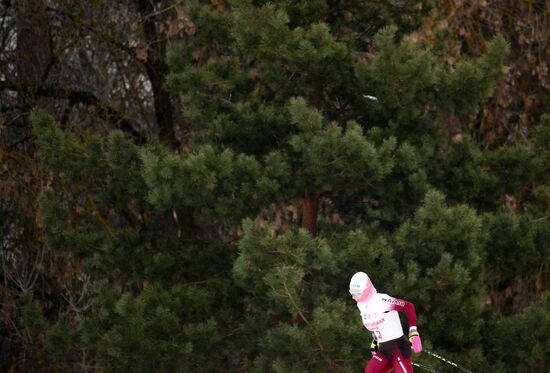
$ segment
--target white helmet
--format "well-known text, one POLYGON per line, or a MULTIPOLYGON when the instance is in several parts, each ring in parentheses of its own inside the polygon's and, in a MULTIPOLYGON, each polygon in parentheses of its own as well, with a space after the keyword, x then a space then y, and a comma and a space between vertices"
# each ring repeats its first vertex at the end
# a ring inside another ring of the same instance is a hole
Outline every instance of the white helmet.
POLYGON ((349 291, 355 301, 359 302, 364 302, 370 299, 377 292, 369 278, 367 274, 363 272, 356 272, 352 277, 350 281, 349 287, 349 291))

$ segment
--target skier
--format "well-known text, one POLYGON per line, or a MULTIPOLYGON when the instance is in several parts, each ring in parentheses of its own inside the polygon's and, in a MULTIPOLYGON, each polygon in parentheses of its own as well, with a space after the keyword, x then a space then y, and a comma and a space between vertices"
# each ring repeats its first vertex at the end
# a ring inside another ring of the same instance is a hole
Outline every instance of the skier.
POLYGON ((364 326, 372 333, 374 338, 371 344, 371 352, 373 356, 365 368, 365 373, 387 373, 393 368, 395 373, 413 373, 411 358, 411 344, 415 353, 422 352, 422 344, 417 330, 415 309, 412 303, 377 292, 367 274, 363 272, 358 272, 351 278, 349 290, 359 309, 364 326), (409 331, 408 340, 405 335, 397 311, 404 311, 408 321, 409 331))

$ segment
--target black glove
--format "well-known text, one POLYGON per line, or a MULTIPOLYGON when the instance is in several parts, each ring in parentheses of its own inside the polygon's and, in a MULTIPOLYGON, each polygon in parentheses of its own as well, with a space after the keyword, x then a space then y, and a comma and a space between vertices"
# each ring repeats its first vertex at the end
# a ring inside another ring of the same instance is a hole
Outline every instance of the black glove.
POLYGON ((373 355, 378 352, 378 341, 375 339, 373 339, 370 346, 370 350, 373 355))

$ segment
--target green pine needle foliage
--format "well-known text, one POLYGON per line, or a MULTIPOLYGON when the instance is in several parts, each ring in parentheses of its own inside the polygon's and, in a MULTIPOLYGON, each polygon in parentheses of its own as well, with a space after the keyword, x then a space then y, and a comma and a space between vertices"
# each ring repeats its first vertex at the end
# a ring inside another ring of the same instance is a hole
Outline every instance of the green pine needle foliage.
MULTIPOLYGON (((76 369, 84 351, 94 369, 106 372, 360 372, 369 358, 370 333, 363 328, 356 305, 348 293, 349 278, 357 271, 368 272, 377 290, 415 303, 423 345, 476 370, 498 367, 499 371, 543 371, 546 367, 549 270, 550 214, 550 115, 522 140, 493 149, 483 148, 460 127, 461 120, 479 109, 505 74, 506 42, 497 36, 477 60, 464 59, 451 66, 407 35, 427 10, 426 1, 316 2, 188 2, 184 9, 196 32, 185 35, 186 45, 172 45, 167 52, 170 72, 165 85, 178 100, 186 130, 185 146, 177 152, 151 139, 140 147, 120 132, 75 134, 60 128, 51 117, 37 111, 31 116, 44 178, 38 216, 47 249, 59 257, 71 284, 87 281, 88 292, 70 294, 86 307, 64 306, 62 314, 45 317, 30 296, 21 299, 21 327, 45 341, 56 363, 76 369), (318 197, 317 233, 301 228, 304 195, 318 197)), ((415 355, 414 360, 444 369, 426 355, 415 355)))

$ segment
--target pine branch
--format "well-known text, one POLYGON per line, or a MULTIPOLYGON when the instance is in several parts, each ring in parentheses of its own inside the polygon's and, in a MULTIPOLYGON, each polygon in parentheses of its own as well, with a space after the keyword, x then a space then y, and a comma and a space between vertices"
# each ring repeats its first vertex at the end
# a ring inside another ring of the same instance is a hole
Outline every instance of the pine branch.
POLYGON ((320 352, 324 357, 324 352, 325 350, 318 332, 317 328, 312 324, 309 321, 302 312, 300 308, 288 288, 286 281, 283 281, 284 291, 285 289, 285 294, 300 317, 305 323, 307 325, 312 328, 316 338, 316 342, 320 352))
POLYGON ((97 219, 107 232, 111 238, 115 238, 111 228, 106 222, 98 208, 93 200, 92 196, 89 193, 87 196, 88 203, 93 212, 97 219))

